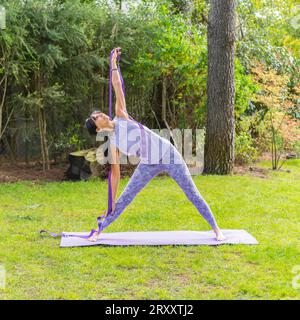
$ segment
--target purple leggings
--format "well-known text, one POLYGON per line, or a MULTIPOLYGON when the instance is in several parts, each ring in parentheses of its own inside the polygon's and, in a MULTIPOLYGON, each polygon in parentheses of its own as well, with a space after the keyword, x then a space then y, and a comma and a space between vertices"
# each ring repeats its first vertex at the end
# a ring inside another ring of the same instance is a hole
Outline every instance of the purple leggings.
POLYGON ((199 212, 209 224, 212 228, 216 228, 217 224, 213 215, 208 205, 201 196, 191 176, 188 168, 182 157, 176 148, 172 146, 169 154, 161 159, 158 164, 147 164, 139 163, 130 180, 122 193, 116 202, 116 206, 114 212, 107 216, 103 222, 100 231, 104 229, 114 221, 124 210, 147 183, 158 174, 161 172, 167 172, 177 183, 181 187, 188 199, 192 202, 199 212))

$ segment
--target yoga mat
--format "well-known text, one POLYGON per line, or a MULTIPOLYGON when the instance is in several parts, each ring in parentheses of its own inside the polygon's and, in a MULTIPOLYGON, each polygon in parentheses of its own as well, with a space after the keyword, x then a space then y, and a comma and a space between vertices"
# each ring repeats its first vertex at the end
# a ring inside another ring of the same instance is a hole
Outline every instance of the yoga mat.
POLYGON ((91 246, 99 245, 122 246, 147 245, 145 246, 158 245, 210 245, 235 244, 246 244, 251 245, 258 244, 258 241, 245 230, 226 230, 221 229, 226 239, 225 241, 218 241, 215 239, 215 235, 213 231, 163 231, 141 232, 126 232, 102 233, 99 240, 95 242, 92 242, 82 238, 72 237, 68 237, 68 234, 88 235, 88 233, 82 232, 71 232, 73 233, 63 232, 64 235, 61 239, 60 247, 68 247, 91 246))

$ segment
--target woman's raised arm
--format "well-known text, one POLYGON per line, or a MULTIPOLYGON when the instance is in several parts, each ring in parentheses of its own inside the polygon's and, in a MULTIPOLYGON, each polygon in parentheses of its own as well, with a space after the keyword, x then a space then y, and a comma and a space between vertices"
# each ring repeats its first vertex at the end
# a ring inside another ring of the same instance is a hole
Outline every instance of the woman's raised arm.
POLYGON ((120 50, 117 50, 120 48, 115 48, 112 57, 112 85, 113 85, 116 97, 115 113, 117 117, 127 118, 128 116, 126 108, 126 103, 121 81, 116 61, 117 60, 117 56, 121 54, 120 50))

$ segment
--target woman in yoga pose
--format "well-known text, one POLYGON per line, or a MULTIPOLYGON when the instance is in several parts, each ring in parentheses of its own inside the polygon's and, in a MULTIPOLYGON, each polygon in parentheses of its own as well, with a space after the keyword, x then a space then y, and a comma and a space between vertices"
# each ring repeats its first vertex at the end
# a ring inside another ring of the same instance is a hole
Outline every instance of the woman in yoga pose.
POLYGON ((189 199, 212 228, 216 235, 216 239, 220 241, 225 240, 225 238, 218 226, 214 217, 209 207, 200 194, 191 176, 188 168, 182 157, 178 151, 168 140, 161 137, 151 130, 132 119, 127 113, 124 92, 117 64, 117 59, 121 52, 119 48, 113 50, 111 58, 112 82, 116 96, 115 117, 112 121, 109 116, 99 111, 94 111, 86 121, 86 126, 90 134, 96 134, 102 130, 109 131, 109 141, 111 160, 111 183, 112 211, 108 213, 98 230, 88 239, 91 241, 96 241, 103 230, 118 217, 131 202, 141 189, 154 177, 162 171, 166 172, 174 179, 184 192, 189 199), (135 156, 141 159, 124 191, 116 202, 116 196, 120 178, 119 151, 129 156, 135 156))

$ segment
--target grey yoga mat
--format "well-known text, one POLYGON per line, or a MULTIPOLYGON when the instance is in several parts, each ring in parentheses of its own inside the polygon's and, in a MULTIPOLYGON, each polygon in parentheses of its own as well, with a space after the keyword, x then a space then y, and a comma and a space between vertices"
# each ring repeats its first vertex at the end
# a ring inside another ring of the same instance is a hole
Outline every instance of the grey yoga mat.
POLYGON ((136 245, 139 246, 144 245, 148 246, 163 245, 210 245, 233 244, 246 244, 251 245, 258 244, 258 242, 254 237, 244 230, 235 230, 221 229, 226 238, 224 241, 218 241, 215 239, 215 235, 213 231, 162 231, 140 232, 133 231, 127 232, 101 233, 99 241, 93 242, 82 238, 74 237, 74 235, 86 235, 89 233, 81 232, 71 232, 73 233, 63 232, 60 247, 68 247, 91 246, 99 245, 122 246, 132 246, 136 245), (68 234, 72 234, 72 237, 68 237, 68 234))

